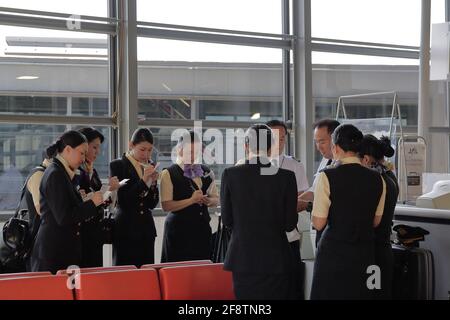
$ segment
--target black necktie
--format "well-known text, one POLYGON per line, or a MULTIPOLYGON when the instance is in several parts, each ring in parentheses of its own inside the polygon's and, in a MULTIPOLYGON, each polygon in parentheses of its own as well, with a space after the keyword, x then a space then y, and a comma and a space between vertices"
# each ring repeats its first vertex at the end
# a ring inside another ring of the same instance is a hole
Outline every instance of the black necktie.
POLYGON ((331 165, 332 161, 332 159, 329 159, 326 165, 327 166, 331 165))

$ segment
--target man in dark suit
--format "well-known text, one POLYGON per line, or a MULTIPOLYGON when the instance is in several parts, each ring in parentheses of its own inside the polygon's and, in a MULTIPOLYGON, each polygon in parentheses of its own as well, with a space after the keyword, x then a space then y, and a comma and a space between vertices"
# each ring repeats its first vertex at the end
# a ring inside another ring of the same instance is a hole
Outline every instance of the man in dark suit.
POLYGON ((223 224, 233 230, 223 269, 232 271, 235 295, 237 299, 290 299, 292 292, 293 256, 285 233, 296 228, 298 217, 296 210, 297 202, 297 189, 295 176, 293 172, 272 166, 268 158, 272 142, 272 131, 267 125, 254 125, 247 130, 245 141, 246 152, 248 156, 245 164, 240 165, 226 169, 223 173, 221 187, 221 210, 223 224))

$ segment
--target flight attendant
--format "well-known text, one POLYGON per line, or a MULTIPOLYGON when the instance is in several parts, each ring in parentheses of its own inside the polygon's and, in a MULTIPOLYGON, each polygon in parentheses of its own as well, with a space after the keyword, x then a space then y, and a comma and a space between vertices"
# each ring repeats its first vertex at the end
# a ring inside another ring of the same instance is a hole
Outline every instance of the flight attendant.
POLYGON ((211 259, 211 235, 210 218, 208 208, 218 204, 218 192, 215 184, 213 172, 206 166, 200 164, 198 157, 202 147, 199 137, 192 131, 180 137, 177 149, 178 156, 175 164, 163 171, 161 175, 161 202, 163 210, 170 213, 166 216, 161 262, 167 262, 211 259))
MULTIPOLYGON (((79 130, 87 139, 88 143, 88 150, 85 161, 79 168, 78 184, 80 192, 87 194, 94 191, 101 191, 102 183, 98 174, 94 167, 94 163, 100 151, 101 145, 104 140, 104 136, 97 130, 91 127, 87 127, 79 130)), ((101 223, 104 218, 104 209, 102 205, 99 209, 99 214, 94 218, 84 221, 81 227, 82 251, 82 262, 81 267, 99 267, 103 265, 103 240, 101 223)), ((112 177, 109 182, 110 187, 108 191, 114 191, 118 189, 119 183, 117 177, 112 177)))
POLYGON ((338 161, 333 168, 326 169, 319 175, 317 185, 315 189, 312 216, 312 223, 317 230, 325 229, 319 242, 314 268, 311 299, 371 299, 373 295, 367 284, 368 276, 368 267, 375 264, 374 249, 374 228, 378 226, 381 220, 384 208, 386 189, 385 184, 379 173, 362 166, 358 154, 363 137, 362 133, 354 126, 349 124, 344 124, 337 127, 332 136, 332 144, 333 158, 338 161))
POLYGON ((118 197, 113 235, 113 265, 135 265, 139 267, 144 264, 154 264, 154 246, 156 231, 152 210, 159 202, 157 183, 158 175, 155 164, 150 162, 154 142, 152 132, 146 128, 139 128, 133 134, 129 146, 129 151, 120 159, 112 161, 110 165, 111 176, 116 176, 119 180, 130 179, 118 191, 118 197))
POLYGON ((385 157, 392 157, 395 152, 391 145, 390 140, 386 137, 382 137, 380 140, 371 135, 365 135, 359 152, 359 156, 363 165, 373 169, 380 173, 386 185, 386 199, 382 218, 380 224, 375 230, 375 259, 376 265, 380 267, 381 275, 381 288, 375 291, 375 297, 378 299, 388 300, 392 298, 392 282, 394 262, 390 239, 391 237, 392 222, 399 192, 399 188, 397 179, 390 165, 385 161, 385 157))
POLYGON ((52 162, 45 171, 40 186, 40 201, 41 223, 32 252, 31 261, 32 271, 49 271, 53 273, 73 265, 79 266, 81 262, 81 253, 82 249, 80 228, 83 221, 98 216, 98 207, 104 202, 101 192, 95 192, 90 200, 84 202, 72 181, 79 166, 85 161, 88 145, 86 137, 77 131, 67 131, 47 150, 47 154, 56 154, 52 162))

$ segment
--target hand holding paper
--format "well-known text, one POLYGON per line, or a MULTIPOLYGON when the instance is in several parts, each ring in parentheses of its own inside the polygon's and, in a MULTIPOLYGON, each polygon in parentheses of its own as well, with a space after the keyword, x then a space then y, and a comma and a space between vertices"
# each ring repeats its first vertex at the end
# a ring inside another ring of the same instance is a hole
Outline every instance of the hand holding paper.
POLYGON ((110 188, 110 186, 108 185, 102 185, 101 189, 100 190, 101 194, 102 192, 103 197, 103 201, 107 201, 111 195, 113 193, 109 190, 110 188))
POLYGON ((124 179, 120 181, 119 184, 119 188, 124 186, 130 179, 124 179))

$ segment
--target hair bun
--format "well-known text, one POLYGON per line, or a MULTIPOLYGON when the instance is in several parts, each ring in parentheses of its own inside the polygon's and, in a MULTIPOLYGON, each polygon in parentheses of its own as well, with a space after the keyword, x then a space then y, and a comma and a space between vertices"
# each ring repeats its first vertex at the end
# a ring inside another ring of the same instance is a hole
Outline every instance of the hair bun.
POLYGON ((387 157, 391 157, 395 154, 395 150, 392 148, 390 139, 388 137, 384 136, 383 135, 380 139, 380 142, 383 149, 384 155, 387 157))

